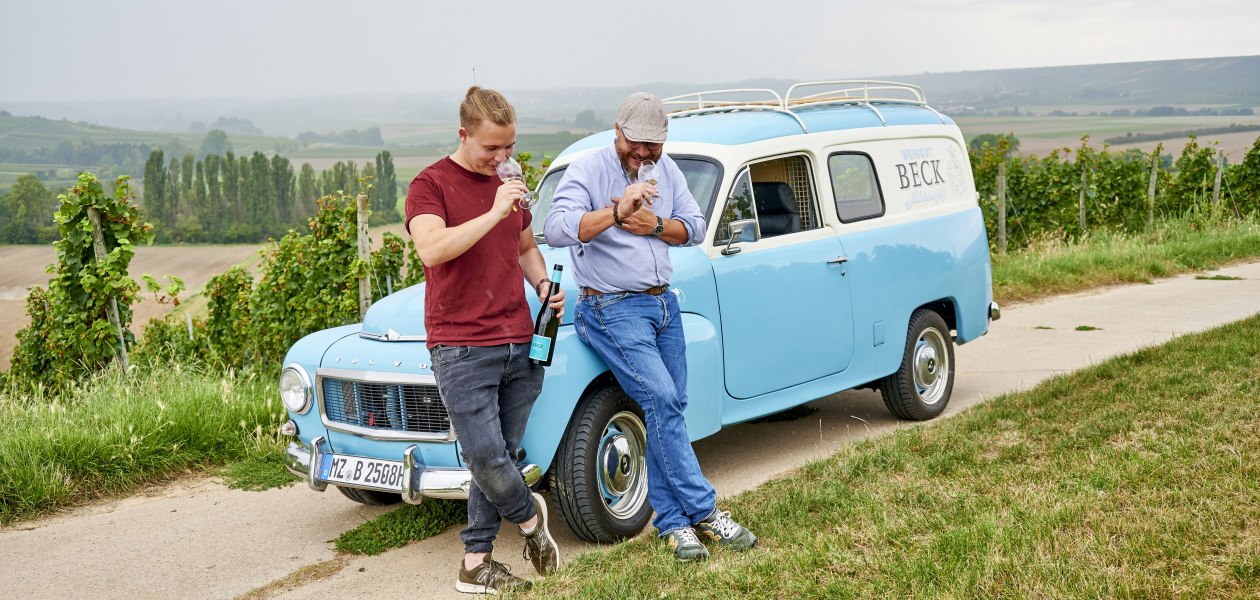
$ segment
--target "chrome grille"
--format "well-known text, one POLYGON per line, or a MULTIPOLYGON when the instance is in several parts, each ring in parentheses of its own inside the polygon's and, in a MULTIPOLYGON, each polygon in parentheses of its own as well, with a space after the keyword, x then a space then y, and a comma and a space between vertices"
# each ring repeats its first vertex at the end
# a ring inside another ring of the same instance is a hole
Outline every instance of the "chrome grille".
POLYGON ((322 384, 325 418, 329 421, 373 430, 436 434, 447 434, 451 427, 447 412, 440 398, 436 385, 363 382, 343 379, 324 378, 322 384))

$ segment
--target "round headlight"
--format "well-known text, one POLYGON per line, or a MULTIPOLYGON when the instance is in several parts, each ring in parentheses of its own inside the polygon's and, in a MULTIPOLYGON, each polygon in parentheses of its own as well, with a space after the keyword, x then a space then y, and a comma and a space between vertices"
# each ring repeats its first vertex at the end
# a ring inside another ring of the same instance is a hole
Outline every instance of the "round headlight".
POLYGON ((311 390, 310 381, 304 369, 294 363, 283 369, 280 381, 280 393, 282 401, 287 409, 299 414, 306 412, 310 406, 310 394, 311 390))

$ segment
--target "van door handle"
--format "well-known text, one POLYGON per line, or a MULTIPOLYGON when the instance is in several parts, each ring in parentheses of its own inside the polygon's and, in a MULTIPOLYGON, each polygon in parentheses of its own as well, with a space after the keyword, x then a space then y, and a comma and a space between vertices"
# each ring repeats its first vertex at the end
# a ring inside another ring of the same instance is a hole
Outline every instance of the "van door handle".
POLYGON ((845 256, 840 256, 836 258, 828 261, 827 260, 827 264, 842 264, 847 263, 849 259, 845 256))

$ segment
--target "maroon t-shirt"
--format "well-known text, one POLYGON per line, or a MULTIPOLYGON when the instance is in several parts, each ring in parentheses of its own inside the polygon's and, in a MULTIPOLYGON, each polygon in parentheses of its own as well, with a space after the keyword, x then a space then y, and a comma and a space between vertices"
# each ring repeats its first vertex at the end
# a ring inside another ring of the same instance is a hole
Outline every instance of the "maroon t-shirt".
MULTIPOLYGON (((520 233, 530 227, 532 216, 528 210, 515 210, 460 256, 437 266, 424 265, 426 281, 425 321, 427 344, 431 349, 436 344, 482 346, 530 342, 533 331, 533 324, 524 294, 523 274, 519 261, 520 233)), ((501 180, 469 171, 447 157, 422 170, 410 184, 405 205, 407 229, 413 217, 420 214, 433 214, 443 219, 447 228, 463 224, 490 211, 501 180)))

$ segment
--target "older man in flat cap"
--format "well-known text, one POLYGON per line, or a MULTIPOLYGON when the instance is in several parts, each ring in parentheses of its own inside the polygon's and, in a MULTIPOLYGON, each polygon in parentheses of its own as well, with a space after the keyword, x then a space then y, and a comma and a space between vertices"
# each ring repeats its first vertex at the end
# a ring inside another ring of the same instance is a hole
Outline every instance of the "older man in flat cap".
POLYGON ((709 554, 696 532, 723 547, 740 550, 752 547, 757 538, 715 505, 715 490, 703 474, 690 443, 683 412, 687 404, 687 369, 684 339, 677 296, 668 292, 672 270, 668 247, 699 244, 705 234, 706 222, 676 163, 662 152, 669 123, 660 99, 642 92, 630 96, 620 106, 613 144, 570 164, 555 192, 543 233, 552 247, 570 247, 574 279, 581 288, 574 319, 579 337, 602 357, 625 392, 643 409, 647 428, 648 499, 656 514, 653 524, 680 560, 701 560, 709 554), (651 159, 657 163, 655 183, 635 181, 640 164, 651 159))

